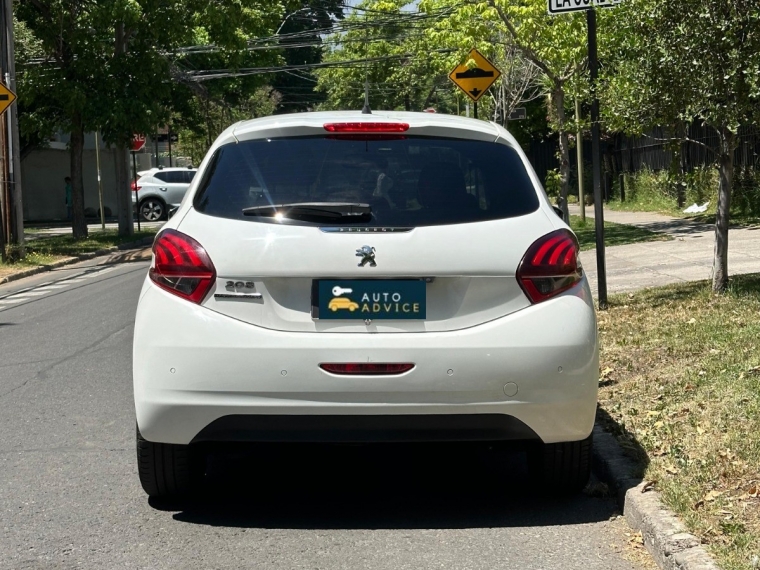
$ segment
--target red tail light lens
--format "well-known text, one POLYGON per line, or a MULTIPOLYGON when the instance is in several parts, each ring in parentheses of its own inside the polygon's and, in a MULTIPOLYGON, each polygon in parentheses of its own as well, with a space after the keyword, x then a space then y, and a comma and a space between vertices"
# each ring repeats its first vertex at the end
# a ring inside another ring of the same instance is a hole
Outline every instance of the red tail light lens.
POLYGON ((569 230, 561 229, 544 236, 532 244, 523 258, 517 272, 518 281, 529 299, 534 303, 542 302, 576 285, 582 279, 582 268, 578 259, 579 249, 576 237, 569 230))
POLYGON ((321 369, 334 374, 343 375, 398 375, 410 371, 415 365, 411 363, 323 363, 319 365, 321 369))
POLYGON ((333 140, 337 140, 372 141, 399 140, 407 139, 406 135, 390 134, 373 134, 352 134, 330 135, 325 135, 325 138, 333 140))
POLYGON ((140 191, 141 187, 137 185, 137 181, 132 181, 131 186, 132 191, 136 191, 134 192, 140 191))
POLYGON ((344 123, 325 123, 323 128, 327 131, 333 133, 395 133, 404 132, 409 129, 409 124, 405 123, 389 122, 346 122, 344 123))
POLYGON ((161 232, 157 237, 153 245, 154 263, 149 271, 150 279, 163 289, 182 298, 198 304, 204 299, 216 279, 216 271, 204 248, 194 239, 182 233, 172 229, 168 229, 161 232))

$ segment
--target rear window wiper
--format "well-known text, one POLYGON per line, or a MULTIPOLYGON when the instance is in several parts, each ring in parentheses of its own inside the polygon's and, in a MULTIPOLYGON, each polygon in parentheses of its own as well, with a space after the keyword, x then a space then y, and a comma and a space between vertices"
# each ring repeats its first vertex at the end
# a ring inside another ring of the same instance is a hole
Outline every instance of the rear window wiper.
POLYGON ((277 204, 249 207, 242 210, 243 215, 248 216, 275 217, 316 221, 346 221, 347 218, 353 221, 368 221, 371 217, 371 205, 364 203, 342 202, 310 202, 306 203, 277 204))

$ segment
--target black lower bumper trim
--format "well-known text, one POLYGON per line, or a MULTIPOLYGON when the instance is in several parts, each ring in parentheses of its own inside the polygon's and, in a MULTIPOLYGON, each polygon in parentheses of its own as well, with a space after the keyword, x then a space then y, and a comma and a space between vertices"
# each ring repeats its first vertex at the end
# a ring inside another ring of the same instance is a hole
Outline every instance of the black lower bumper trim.
POLYGON ((450 414, 446 415, 231 415, 217 419, 198 433, 192 442, 320 442, 343 443, 383 442, 481 441, 539 440, 536 433, 518 419, 504 414, 450 414))

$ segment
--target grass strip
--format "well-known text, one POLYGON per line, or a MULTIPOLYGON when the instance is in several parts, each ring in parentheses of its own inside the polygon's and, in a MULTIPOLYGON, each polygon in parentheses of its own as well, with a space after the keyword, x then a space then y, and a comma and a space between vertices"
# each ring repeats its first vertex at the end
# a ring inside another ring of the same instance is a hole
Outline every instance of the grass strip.
POLYGON ((86 239, 76 240, 70 235, 50 235, 40 232, 35 232, 34 237, 26 241, 26 255, 24 259, 4 263, 0 262, 0 277, 4 277, 19 271, 50 264, 63 259, 81 254, 90 253, 127 243, 135 242, 147 237, 154 237, 156 229, 150 229, 134 233, 132 236, 125 237, 119 236, 117 230, 91 231, 86 239))
POLYGON ((680 284, 610 298, 610 310, 598 313, 601 344, 600 421, 616 434, 626 450, 640 462, 645 477, 661 491, 664 501, 685 521, 690 531, 703 540, 725 570, 756 568, 760 551, 760 274, 733 277, 727 294, 714 296, 707 282, 680 284))
MULTIPOLYGON (((666 234, 655 232, 632 225, 614 223, 605 221, 605 243, 607 247, 635 243, 654 241, 665 241, 673 239, 666 234)), ((581 249, 586 250, 595 248, 596 243, 595 236, 595 222, 593 218, 587 218, 584 223, 579 216, 573 216, 570 216, 570 225, 578 238, 581 249)))

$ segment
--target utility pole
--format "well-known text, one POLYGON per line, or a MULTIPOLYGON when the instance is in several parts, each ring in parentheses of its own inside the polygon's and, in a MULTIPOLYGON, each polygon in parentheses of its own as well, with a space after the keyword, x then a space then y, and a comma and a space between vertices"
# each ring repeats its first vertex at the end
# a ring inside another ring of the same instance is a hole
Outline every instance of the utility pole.
POLYGON ((577 126, 576 148, 577 154, 577 170, 580 212, 581 222, 585 223, 586 216, 585 215, 584 177, 583 166, 583 133, 581 125, 581 116, 579 98, 576 95, 575 100, 575 115, 577 126))
MULTIPOLYGON (((18 114, 17 107, 14 103, 7 112, 8 134, 8 166, 11 203, 11 240, 17 249, 17 255, 23 259, 25 253, 21 175, 20 152, 20 142, 18 126, 18 114)), ((12 8, 12 0, 3 0, 4 23, 3 34, 4 52, 7 59, 1 63, 5 70, 5 84, 11 91, 16 92, 15 59, 12 8)))
POLYGON ((598 70, 596 13, 594 8, 586 10, 588 33, 588 42, 589 66, 592 96, 590 116, 591 120, 592 150, 593 162, 592 166, 594 190, 596 247, 598 294, 598 303, 601 310, 608 309, 606 270, 606 261, 604 237, 604 225, 601 182, 601 162, 599 112, 599 103, 597 91, 598 70))

